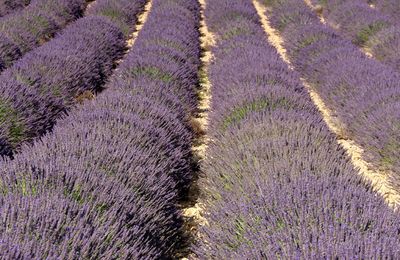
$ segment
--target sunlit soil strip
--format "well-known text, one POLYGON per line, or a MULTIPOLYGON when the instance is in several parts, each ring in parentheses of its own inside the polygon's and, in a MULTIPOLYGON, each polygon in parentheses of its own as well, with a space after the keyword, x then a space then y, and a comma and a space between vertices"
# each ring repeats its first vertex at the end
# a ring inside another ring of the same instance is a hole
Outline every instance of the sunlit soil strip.
MULTIPOLYGON (((148 15, 151 9, 152 5, 152 0, 149 0, 144 7, 144 10, 139 14, 137 23, 135 27, 135 29, 129 36, 126 42, 126 45, 127 49, 124 56, 126 55, 133 46, 136 40, 146 21, 147 21, 148 15)), ((119 60, 115 63, 119 64, 123 61, 123 58, 119 60)))
MULTIPOLYGON (((147 21, 148 15, 151 9, 152 5, 152 0, 149 0, 144 7, 144 10, 139 14, 137 23, 134 30, 129 36, 126 42, 126 51, 124 55, 125 57, 129 51, 133 46, 138 36, 146 21, 147 21)), ((118 66, 123 60, 123 58, 119 59, 121 60, 115 61, 118 66)), ((116 71, 118 71, 118 68, 116 68, 116 71)))
MULTIPOLYGON (((304 0, 305 3, 317 14, 320 20, 323 24, 328 25, 335 29, 335 30, 339 30, 339 26, 335 24, 329 23, 328 24, 323 16, 322 10, 323 12, 322 6, 319 5, 315 6, 312 4, 310 0, 304 0)), ((365 55, 370 58, 373 58, 373 55, 370 49, 366 47, 361 47, 363 48, 360 48, 365 55)), ((373 5, 369 5, 372 7, 373 7, 373 5)))
MULTIPOLYGON (((204 12, 206 4, 206 0, 199 0, 201 7, 200 33, 201 33, 200 39, 202 51, 202 55, 201 59, 202 65, 199 72, 200 87, 198 93, 199 102, 198 107, 199 113, 192 119, 192 123, 198 135, 198 139, 192 149, 194 155, 200 163, 205 159, 207 144, 210 141, 206 134, 208 123, 208 115, 210 107, 211 95, 211 85, 208 76, 208 66, 212 59, 211 47, 215 44, 215 36, 209 31, 205 22, 204 12)), ((187 220, 188 231, 194 236, 198 235, 197 230, 199 226, 208 225, 208 223, 204 216, 204 204, 197 198, 192 198, 196 200, 195 206, 193 206, 183 209, 182 214, 187 220)), ((189 255, 188 258, 182 258, 182 260, 195 258, 195 255, 189 255)), ((199 191, 197 189, 195 196, 198 196, 199 191)), ((198 188, 196 184, 194 184, 195 187, 198 188)))
POLYGON ((147 20, 148 16, 152 6, 152 0, 149 0, 145 6, 144 9, 144 11, 140 14, 138 18, 138 22, 136 26, 135 31, 132 33, 127 41, 127 47, 130 48, 133 46, 140 32, 144 25, 147 20))
MULTIPOLYGON (((388 174, 382 171, 373 170, 370 163, 366 162, 363 158, 363 149, 352 140, 344 138, 343 132, 340 126, 340 123, 334 115, 334 114, 324 103, 324 102, 317 92, 303 79, 301 79, 303 84, 309 93, 313 102, 317 106, 330 130, 337 135, 338 142, 345 150, 350 157, 352 162, 355 167, 364 178, 372 183, 374 190, 382 196, 391 207, 396 208, 400 202, 400 194, 391 187, 388 182, 388 174)), ((278 32, 277 32, 271 27, 265 14, 266 8, 256 0, 253 0, 253 3, 261 20, 264 29, 267 35, 268 40, 277 50, 279 54, 285 62, 287 62, 290 68, 293 69, 287 56, 286 51, 283 46, 283 41, 278 32)))
MULTIPOLYGON (((153 3, 153 0, 149 0, 145 6, 144 7, 143 11, 139 14, 137 24, 136 22, 135 30, 131 33, 126 41, 126 45, 127 49, 124 56, 126 55, 133 46, 139 34, 147 20, 147 18, 149 15, 150 10, 153 3)), ((122 58, 115 63, 119 64, 124 60, 123 58, 122 58)), ((118 71, 118 67, 116 70, 118 71)))
POLYGON ((322 14, 322 6, 316 6, 314 7, 310 0, 304 0, 304 1, 307 5, 308 6, 317 13, 320 20, 323 24, 326 24, 326 20, 324 18, 322 14))

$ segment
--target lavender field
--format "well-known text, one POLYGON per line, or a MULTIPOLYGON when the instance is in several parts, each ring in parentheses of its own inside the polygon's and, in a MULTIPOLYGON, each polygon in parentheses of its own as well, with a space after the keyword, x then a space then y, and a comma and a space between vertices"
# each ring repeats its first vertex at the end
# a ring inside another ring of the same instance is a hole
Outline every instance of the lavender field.
POLYGON ((0 259, 358 259, 400 259, 400 0, 0 0, 0 259))

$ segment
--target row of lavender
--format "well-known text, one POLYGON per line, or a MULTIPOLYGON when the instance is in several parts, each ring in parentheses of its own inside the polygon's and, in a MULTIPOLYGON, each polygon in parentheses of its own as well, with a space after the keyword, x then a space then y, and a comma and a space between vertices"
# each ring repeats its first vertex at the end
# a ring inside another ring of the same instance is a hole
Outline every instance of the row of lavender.
MULTIPOLYGON (((199 7, 197 1, 187 0, 153 0, 149 16, 132 49, 113 75, 104 92, 94 99, 71 111, 69 116, 59 121, 51 134, 46 135, 31 147, 26 146, 14 159, 0 162, 0 188, 2 195, 0 199, 0 254, 3 258, 46 259, 168 259, 173 257, 176 250, 185 243, 183 224, 177 205, 193 177, 191 147, 193 136, 190 125, 190 114, 195 112, 197 79, 200 55, 199 32, 199 7)), ((135 1, 128 0, 112 1, 105 2, 120 2, 126 8, 135 1)))
POLYGON ((199 240, 193 249, 201 259, 362 259, 388 259, 400 257, 400 239, 398 232, 400 221, 397 213, 393 213, 362 179, 353 168, 344 152, 337 143, 335 137, 328 129, 299 80, 298 75, 288 69, 273 47, 268 44, 255 9, 249 0, 232 1, 231 0, 208 1, 205 14, 208 27, 217 37, 217 44, 213 51, 215 58, 210 67, 210 77, 213 93, 210 121, 210 135, 211 141, 203 170, 206 176, 201 182, 201 187, 205 192, 204 200, 209 224, 200 229, 199 240))
POLYGON ((376 8, 382 12, 392 17, 398 23, 400 23, 400 1, 398 0, 364 0, 366 1, 370 4, 374 5, 374 8, 376 8))
POLYGON ((125 46, 125 41, 129 33, 126 28, 131 27, 136 23, 136 15, 142 10, 145 0, 132 1, 124 0, 114 1, 99 0, 88 13, 88 17, 80 19, 68 27, 53 40, 30 52, 10 68, 4 71, 0 76, 0 155, 12 155, 21 143, 31 141, 47 132, 54 124, 57 119, 77 102, 76 97, 85 91, 98 91, 111 73, 116 61, 122 56, 125 46))
POLYGON ((13 1, 7 0, 0 0, 0 17, 4 16, 11 13, 16 12, 22 9, 28 5, 29 5, 30 1, 31 0, 11 0, 13 1))
POLYGON ((66 26, 70 22, 82 16, 84 10, 86 5, 84 0, 33 0, 31 4, 22 11, 11 14, 0 19, 0 71, 9 67, 26 53, 34 49, 50 39, 57 32, 66 26))
MULTIPOLYGON (((400 71, 400 22, 399 18, 392 17, 382 13, 377 9, 371 8, 365 0, 337 0, 327 1, 313 0, 314 5, 318 5, 322 8, 323 14, 329 24, 333 25, 341 33, 346 37, 359 46, 367 48, 373 55, 377 59, 388 65, 393 66, 396 70, 400 71)), ((386 1, 379 1, 380 5, 386 1)))
POLYGON ((393 177, 393 184, 400 188, 400 162, 398 158, 400 147, 400 104, 399 100, 400 92, 399 84, 400 80, 400 74, 389 67, 367 57, 351 42, 340 37, 328 26, 322 24, 317 16, 303 1, 289 0, 277 1, 265 0, 266 5, 271 11, 267 12, 273 26, 280 31, 283 37, 285 46, 292 61, 296 68, 314 87, 330 110, 334 112, 342 125, 344 137, 354 140, 364 148, 366 159, 371 162, 377 167, 394 172, 393 177))

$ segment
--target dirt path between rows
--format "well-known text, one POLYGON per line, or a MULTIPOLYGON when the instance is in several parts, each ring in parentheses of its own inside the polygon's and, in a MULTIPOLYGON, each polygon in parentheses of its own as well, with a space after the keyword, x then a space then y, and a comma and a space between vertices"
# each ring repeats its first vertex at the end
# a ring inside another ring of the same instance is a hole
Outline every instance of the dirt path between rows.
POLYGON ((327 24, 325 19, 322 14, 322 6, 314 6, 311 1, 312 0, 304 0, 304 1, 306 4, 308 6, 314 11, 316 12, 320 20, 323 24, 327 24))
POLYGON ((143 12, 139 15, 137 24, 134 32, 132 33, 127 41, 127 47, 131 49, 144 25, 147 20, 148 16, 152 6, 152 0, 149 0, 144 7, 144 8, 143 12))
MULTIPOLYGON (((133 32, 131 33, 126 41, 126 48, 127 50, 125 52, 124 57, 117 61, 116 63, 119 64, 123 61, 124 58, 133 46, 135 42, 147 19, 152 6, 152 0, 149 0, 144 7, 143 11, 138 15, 138 19, 133 32)), ((118 68, 115 70, 118 71, 118 68)))
MULTIPOLYGON (((202 65, 199 72, 200 87, 198 93, 199 103, 197 108, 199 112, 196 116, 192 118, 192 124, 195 126, 198 137, 192 150, 200 165, 206 156, 206 150, 209 139, 207 135, 208 115, 210 109, 211 95, 211 85, 208 76, 208 67, 213 57, 211 50, 212 47, 215 43, 215 36, 209 31, 205 22, 204 12, 206 5, 206 0, 199 0, 201 7, 200 33, 201 33, 200 39, 202 51, 202 55, 201 59, 202 65)), ((200 192, 197 183, 193 183, 193 200, 195 204, 182 210, 183 215, 187 221, 187 228, 194 238, 201 237, 198 233, 198 227, 209 224, 204 216, 205 206, 199 197, 200 192)), ((190 259, 194 259, 197 257, 193 254, 191 254, 181 260, 190 259)))
MULTIPOLYGON (((363 149, 352 140, 342 138, 343 132, 340 127, 340 123, 331 110, 325 105, 323 100, 310 84, 309 84, 302 78, 301 80, 304 86, 310 94, 312 100, 322 114, 324 120, 330 129, 337 137, 338 142, 346 151, 355 167, 366 180, 371 182, 374 189, 377 192, 384 198, 388 205, 394 208, 398 208, 400 201, 400 194, 389 185, 388 180, 388 174, 384 172, 374 170, 370 163, 363 160, 363 149)), ((292 70, 293 68, 283 46, 283 40, 279 33, 272 28, 265 14, 266 8, 256 0, 252 0, 254 5, 260 18, 263 28, 267 34, 268 42, 276 48, 279 54, 292 70)), ((305 0, 305 1, 310 3, 310 0, 305 0)))

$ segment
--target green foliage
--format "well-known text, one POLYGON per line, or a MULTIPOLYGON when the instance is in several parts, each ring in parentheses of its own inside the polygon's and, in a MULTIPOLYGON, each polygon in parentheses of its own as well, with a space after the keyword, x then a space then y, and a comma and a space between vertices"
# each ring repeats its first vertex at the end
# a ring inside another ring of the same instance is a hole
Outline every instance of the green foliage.
POLYGON ((240 217, 238 217, 234 219, 233 227, 234 229, 234 235, 235 233, 234 239, 226 241, 225 244, 230 248, 234 250, 237 250, 243 242, 245 238, 244 237, 245 228, 245 224, 244 220, 240 217))
POLYGON ((220 46, 221 51, 226 55, 228 55, 233 52, 240 51, 241 48, 242 50, 246 49, 246 44, 242 42, 231 41, 227 41, 226 44, 227 45, 220 46))
POLYGON ((131 70, 131 76, 134 78, 143 75, 155 80, 159 80, 165 83, 169 83, 173 81, 174 77, 168 73, 162 71, 158 68, 154 66, 143 66, 141 67, 136 67, 132 69, 131 70))
MULTIPOLYGON (((14 190, 23 196, 33 196, 38 194, 37 188, 35 184, 28 180, 24 177, 21 177, 14 185, 13 190, 14 190)), ((8 193, 9 191, 7 188, 5 193, 8 193)))
POLYGON ((304 38, 299 42, 299 46, 301 50, 302 49, 320 40, 322 35, 311 35, 309 36, 304 38))
POLYGON ((238 217, 235 222, 235 237, 238 242, 241 242, 245 240, 244 234, 245 232, 245 222, 242 218, 238 217))
POLYGON ((79 204, 83 204, 85 200, 84 199, 82 195, 82 191, 80 186, 78 185, 73 187, 72 191, 71 191, 67 189, 68 188, 64 189, 64 196, 65 196, 78 203, 79 204))
POLYGON ((224 190, 231 191, 232 191, 232 181, 229 174, 226 174, 222 173, 221 175, 220 173, 221 182, 222 182, 224 186, 223 185, 224 190))
POLYGON ((108 17, 113 20, 117 20, 122 19, 119 17, 123 17, 122 10, 115 9, 109 8, 107 9, 105 9, 100 12, 101 15, 108 17))
POLYGON ((42 15, 38 15, 33 17, 32 16, 33 22, 30 23, 29 29, 32 33, 36 34, 40 33, 40 28, 48 28, 50 24, 46 17, 40 16, 42 15))
POLYGON ((246 218, 242 216, 238 216, 234 218, 233 223, 231 223, 233 229, 232 231, 233 237, 224 243, 228 246, 228 247, 235 251, 239 250, 241 246, 241 245, 246 244, 244 245, 252 247, 252 241, 248 239, 245 235, 247 232, 256 227, 251 227, 252 223, 246 221, 246 218))
POLYGON ((400 149, 400 145, 394 138, 390 138, 383 148, 380 152, 381 156, 381 162, 384 167, 389 167, 389 168, 395 164, 397 162, 398 158, 397 154, 399 153, 400 149))
POLYGON ((104 214, 110 207, 108 204, 104 203, 100 203, 96 205, 96 209, 98 213, 99 212, 100 215, 104 214))
POLYGON ((25 129, 23 125, 21 124, 12 124, 10 128, 9 129, 10 140, 12 144, 16 144, 20 143, 23 139, 25 135, 24 133, 25 129))
POLYGON ((62 96, 61 87, 59 86, 52 86, 51 91, 52 94, 56 97, 60 97, 62 96))
POLYGON ((277 25, 277 30, 281 32, 285 29, 287 25, 293 22, 294 20, 291 16, 283 14, 284 15, 281 15, 279 19, 279 23, 277 25))
POLYGON ((231 11, 227 11, 226 13, 222 14, 220 15, 222 15, 218 21, 215 21, 215 24, 214 24, 208 28, 212 31, 217 30, 219 30, 225 26, 225 21, 229 21, 232 23, 236 21, 244 20, 248 19, 244 17, 242 13, 241 13, 237 11, 233 10, 231 11))
POLYGON ((245 27, 238 26, 234 26, 224 33, 221 38, 224 40, 228 40, 236 36, 243 34, 248 34, 249 32, 249 28, 245 27))
POLYGON ((264 5, 266 5, 268 7, 272 7, 276 6, 281 5, 287 2, 287 0, 263 0, 264 5))
POLYGON ((14 193, 14 192, 22 195, 23 196, 34 196, 38 194, 37 186, 31 181, 24 177, 24 173, 19 173, 19 177, 17 181, 11 186, 9 186, 5 185, 1 180, 0 183, 0 194, 4 196, 10 193, 14 193))
POLYGON ((99 168, 99 169, 107 175, 110 176, 116 176, 117 172, 117 170, 113 167, 108 164, 107 165, 107 160, 106 163, 100 165, 99 168))
POLYGON ((371 37, 381 30, 387 26, 387 25, 385 22, 381 21, 377 21, 364 27, 357 33, 356 38, 354 41, 355 44, 361 45, 365 45, 371 37))
POLYGON ((223 125, 225 129, 231 125, 232 124, 241 121, 244 117, 245 119, 246 115, 253 111, 259 111, 265 109, 268 105, 269 104, 267 100, 257 100, 239 107, 235 108, 224 121, 223 125))
POLYGON ((2 123, 9 119, 15 112, 14 111, 12 107, 8 105, 4 100, 3 102, 0 98, 0 123, 2 123))
POLYGON ((245 18, 241 12, 233 10, 234 11, 226 12, 228 13, 224 14, 223 19, 220 20, 225 20, 225 21, 227 20, 231 22, 238 21, 243 19, 245 20, 248 18, 245 18))
POLYGON ((373 221, 372 220, 368 220, 366 224, 362 227, 362 231, 365 232, 369 232, 367 231, 371 229, 373 225, 373 221))
POLYGON ((200 68, 198 72, 198 77, 200 85, 201 84, 206 84, 208 81, 208 74, 205 68, 203 67, 204 68, 200 68))
POLYGON ((7 195, 9 191, 7 186, 0 180, 0 194, 4 196, 7 195))
MULTIPOLYGON (((348 83, 349 82, 345 79, 338 81, 332 88, 330 95, 332 97, 348 95, 355 94, 357 93, 353 93, 356 89, 353 85, 353 87, 348 83)), ((339 100, 338 103, 343 107, 346 105, 344 101, 346 100, 339 100)))
POLYGON ((223 129, 227 128, 231 125, 239 122, 246 117, 249 113, 254 112, 256 112, 268 109, 268 110, 272 111, 279 107, 289 107, 289 101, 285 98, 283 97, 276 100, 262 99, 256 100, 252 102, 243 105, 235 108, 224 120, 223 123, 223 129))
POLYGON ((24 139, 25 135, 25 127, 23 123, 20 120, 17 112, 7 101, 0 99, 0 125, 4 125, 9 128, 8 129, 8 141, 9 141, 11 145, 16 145, 18 144, 24 139))
POLYGON ((121 10, 110 8, 106 9, 105 9, 100 12, 99 15, 103 15, 103 16, 107 17, 118 25, 121 30, 126 37, 128 36, 131 30, 130 26, 129 26, 120 18, 125 16, 124 15, 121 10))
POLYGON ((161 46, 173 49, 179 52, 185 52, 186 50, 185 46, 177 42, 172 40, 164 39, 158 38, 160 39, 155 39, 147 40, 146 42, 150 45, 156 44, 161 46))
POLYGON ((106 244, 110 244, 110 243, 114 237, 115 235, 114 231, 111 231, 110 233, 109 231, 104 239, 104 243, 106 244))
POLYGON ((29 86, 33 86, 35 83, 35 81, 28 77, 27 77, 21 73, 17 72, 16 74, 15 72, 15 79, 21 83, 29 86))
POLYGON ((285 223, 282 219, 278 219, 276 220, 275 231, 279 231, 285 229, 286 224, 285 223))

